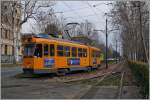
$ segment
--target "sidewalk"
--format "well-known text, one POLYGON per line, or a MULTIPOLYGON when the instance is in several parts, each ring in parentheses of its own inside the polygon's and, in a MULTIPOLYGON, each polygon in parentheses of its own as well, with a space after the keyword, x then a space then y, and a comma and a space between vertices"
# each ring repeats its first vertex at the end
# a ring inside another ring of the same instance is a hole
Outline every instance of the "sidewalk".
POLYGON ((1 67, 13 67, 22 66, 22 63, 19 63, 15 64, 1 64, 1 67))

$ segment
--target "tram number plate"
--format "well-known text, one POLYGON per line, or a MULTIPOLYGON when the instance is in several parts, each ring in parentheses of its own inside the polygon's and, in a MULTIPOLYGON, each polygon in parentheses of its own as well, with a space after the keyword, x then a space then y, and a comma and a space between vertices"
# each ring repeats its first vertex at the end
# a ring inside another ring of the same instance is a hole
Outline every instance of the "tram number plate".
POLYGON ((80 65, 80 58, 69 58, 68 61, 68 65, 80 65))
POLYGON ((46 58, 44 60, 44 66, 49 67, 51 67, 54 63, 54 59, 50 59, 46 58))

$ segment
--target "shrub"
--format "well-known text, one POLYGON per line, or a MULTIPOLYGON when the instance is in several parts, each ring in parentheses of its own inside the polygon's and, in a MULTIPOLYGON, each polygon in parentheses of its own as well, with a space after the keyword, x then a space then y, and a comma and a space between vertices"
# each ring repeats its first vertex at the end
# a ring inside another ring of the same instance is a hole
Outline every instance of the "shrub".
POLYGON ((131 68, 132 72, 134 75, 137 82, 137 84, 140 88, 140 91, 142 95, 142 98, 148 98, 149 96, 149 67, 147 63, 139 62, 132 61, 128 61, 129 67, 131 68))

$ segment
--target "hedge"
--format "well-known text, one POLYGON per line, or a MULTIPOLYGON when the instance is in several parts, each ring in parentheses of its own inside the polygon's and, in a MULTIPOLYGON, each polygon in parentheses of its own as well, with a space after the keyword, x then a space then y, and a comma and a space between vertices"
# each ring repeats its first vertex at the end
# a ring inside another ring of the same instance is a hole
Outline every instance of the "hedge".
POLYGON ((142 98, 147 99, 149 98, 149 67, 147 63, 142 62, 128 61, 128 64, 131 69, 131 70, 134 75, 137 82, 137 84, 140 88, 140 91, 142 95, 142 98))

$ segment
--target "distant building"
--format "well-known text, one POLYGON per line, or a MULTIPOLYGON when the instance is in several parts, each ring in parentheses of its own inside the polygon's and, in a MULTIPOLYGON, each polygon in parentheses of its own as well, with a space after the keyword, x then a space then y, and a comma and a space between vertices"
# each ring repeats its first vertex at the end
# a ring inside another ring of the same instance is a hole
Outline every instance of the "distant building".
POLYGON ((1 45, 1 63, 12 63, 17 61, 18 63, 20 56, 21 58, 21 52, 20 45, 21 47, 21 42, 20 37, 21 39, 20 31, 21 25, 20 27, 21 15, 21 10, 19 6, 18 8, 17 1, 1 1, 1 37, 0 41, 1 45))

